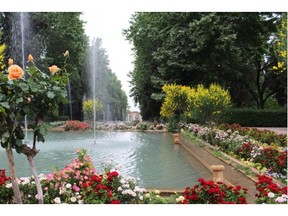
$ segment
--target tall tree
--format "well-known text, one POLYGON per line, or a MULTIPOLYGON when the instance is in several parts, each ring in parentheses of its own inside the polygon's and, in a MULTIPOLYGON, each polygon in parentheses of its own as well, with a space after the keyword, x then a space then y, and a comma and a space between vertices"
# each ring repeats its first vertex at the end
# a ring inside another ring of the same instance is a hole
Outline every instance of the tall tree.
POLYGON ((124 114, 127 108, 127 97, 125 93, 122 89, 121 82, 118 80, 116 75, 110 70, 108 55, 107 56, 106 51, 102 46, 102 39, 97 38, 93 40, 88 56, 87 67, 84 77, 86 98, 89 99, 93 99, 94 96, 93 91, 95 91, 95 97, 101 101, 103 105, 103 112, 97 114, 97 120, 124 120, 124 114))
POLYGON ((269 73, 276 61, 272 54, 270 38, 276 31, 276 24, 280 18, 273 13, 214 13, 136 13, 132 18, 130 27, 123 32, 126 38, 134 44, 135 64, 134 70, 130 73, 132 87, 131 94, 140 105, 141 112, 148 113, 142 117, 150 117, 159 112, 159 108, 153 99, 153 93, 161 93, 161 86, 166 83, 173 83, 191 86, 201 83, 205 85, 215 82, 229 89, 234 103, 239 106, 256 101, 258 108, 263 108, 267 99, 275 93, 270 87, 282 78, 269 73), (149 104, 154 104, 154 110, 149 114, 149 104))
MULTIPOLYGON (((39 69, 43 70, 52 65, 60 65, 63 61, 63 53, 68 49, 70 53, 70 63, 66 69, 71 73, 70 79, 71 87, 73 119, 82 119, 82 100, 84 92, 83 89, 83 83, 80 81, 83 74, 83 67, 86 56, 86 50, 88 46, 88 37, 85 35, 84 24, 80 17, 81 13, 75 12, 32 12, 30 13, 24 13, 25 26, 24 30, 25 41, 24 54, 25 60, 30 52, 34 56, 41 56, 41 59, 37 60, 35 63, 39 69)), ((19 51, 15 52, 15 47, 19 50, 19 39, 15 40, 14 33, 19 38, 21 33, 20 23, 19 19, 14 19, 20 16, 20 13, 9 13, 0 13, 0 28, 3 32, 3 36, 1 38, 1 43, 7 44, 6 60, 11 57, 19 64, 21 64, 22 53, 19 51), (16 42, 16 46, 11 45, 16 42)), ((62 106, 60 112, 65 115, 70 115, 69 110, 66 106, 62 106)))

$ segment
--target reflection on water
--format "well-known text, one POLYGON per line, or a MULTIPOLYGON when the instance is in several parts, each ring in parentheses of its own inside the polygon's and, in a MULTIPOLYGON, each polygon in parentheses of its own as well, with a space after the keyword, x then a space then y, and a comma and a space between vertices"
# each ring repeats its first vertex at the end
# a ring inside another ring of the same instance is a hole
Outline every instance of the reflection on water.
MULTIPOLYGON (((121 167, 120 173, 125 176, 130 176, 139 178, 139 185, 148 188, 171 189, 182 189, 188 186, 192 186, 197 183, 197 179, 210 172, 193 158, 188 152, 180 146, 173 145, 171 134, 155 133, 123 132, 109 132, 97 131, 97 140, 94 144, 93 132, 48 132, 45 143, 39 142, 36 147, 41 150, 35 159, 38 173, 49 173, 55 168, 61 169, 73 159, 76 157, 76 150, 84 147, 92 158, 95 168, 101 172, 102 168, 101 164, 111 161, 116 165, 121 167)), ((17 172, 17 176, 32 176, 25 156, 15 153, 15 163, 17 172)), ((0 169, 7 169, 7 174, 9 173, 4 149, 0 148, 0 169)), ((29 134, 30 141, 33 134, 29 134)))

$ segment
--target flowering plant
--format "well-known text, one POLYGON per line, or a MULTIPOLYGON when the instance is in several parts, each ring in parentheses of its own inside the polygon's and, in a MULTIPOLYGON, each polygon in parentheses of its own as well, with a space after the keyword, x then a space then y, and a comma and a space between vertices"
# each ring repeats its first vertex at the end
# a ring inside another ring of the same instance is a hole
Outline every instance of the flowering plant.
POLYGON ((67 121, 65 125, 64 126, 64 130, 67 131, 74 130, 72 131, 85 130, 89 130, 91 128, 90 125, 84 122, 77 121, 73 120, 74 121, 67 121))
POLYGON ((196 185, 195 184, 193 188, 187 187, 184 192, 184 198, 182 197, 178 197, 177 201, 180 203, 185 204, 247 204, 246 197, 247 189, 240 186, 235 187, 231 186, 227 186, 227 185, 221 182, 206 181, 205 179, 201 178, 198 181, 201 183, 196 185))
POLYGON ((273 182, 272 178, 269 177, 265 175, 259 175, 258 177, 258 181, 256 184, 256 188, 258 192, 255 196, 256 196, 256 203, 277 204, 287 204, 288 197, 287 194, 287 186, 281 187, 275 183, 273 182))
POLYGON ((6 185, 10 183, 10 178, 6 176, 6 171, 2 169, 0 169, 0 204, 4 204, 7 203, 12 202, 13 198, 13 191, 5 187, 6 185))

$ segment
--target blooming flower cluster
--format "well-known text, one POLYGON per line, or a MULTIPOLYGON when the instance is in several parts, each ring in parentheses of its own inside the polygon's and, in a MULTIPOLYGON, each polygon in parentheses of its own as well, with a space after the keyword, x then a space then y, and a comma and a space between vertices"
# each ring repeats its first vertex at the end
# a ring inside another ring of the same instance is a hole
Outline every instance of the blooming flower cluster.
POLYGON ((90 125, 84 122, 77 121, 73 120, 74 121, 67 121, 65 125, 64 126, 64 130, 67 131, 74 130, 72 131, 85 130, 89 130, 91 128, 90 125))
POLYGON ((10 179, 10 178, 6 176, 6 171, 2 169, 0 169, 0 186, 5 184, 7 180, 8 182, 10 179))
POLYGON ((175 200, 179 203, 186 204, 247 204, 246 195, 248 190, 239 186, 234 187, 232 186, 228 186, 220 181, 216 183, 212 181, 201 178, 198 181, 201 183, 196 185, 195 184, 193 188, 187 187, 184 192, 184 197, 180 196, 175 200))
POLYGON ((237 125, 232 125, 230 128, 226 125, 220 127, 227 129, 225 131, 218 129, 211 131, 211 129, 207 127, 203 127, 199 125, 195 124, 189 124, 184 127, 188 131, 190 131, 194 135, 214 145, 218 146, 220 150, 232 156, 235 156, 245 162, 245 163, 253 166, 262 172, 265 170, 270 175, 286 178, 287 170, 287 148, 282 147, 273 145, 269 145, 266 143, 262 143, 253 138, 260 136, 264 136, 264 132, 254 130, 247 128, 242 129, 237 125), (211 134, 213 138, 213 142, 211 142, 211 134), (243 133, 246 131, 250 132, 247 134, 243 133), (258 134, 262 134, 257 136, 252 134, 258 134))
POLYGON ((223 124, 219 126, 221 128, 219 129, 225 130, 238 131, 240 135, 247 135, 252 138, 259 141, 259 142, 268 144, 269 145, 275 145, 284 147, 287 146, 287 136, 284 134, 278 134, 273 131, 267 130, 260 130, 256 128, 241 127, 241 125, 237 124, 233 124, 231 125, 227 124, 223 124))
POLYGON ((256 184, 256 188, 258 192, 255 196, 256 196, 256 203, 276 204, 288 204, 287 202, 288 198, 287 193, 287 186, 281 187, 277 184, 273 182, 272 178, 268 177, 270 176, 263 175, 259 175, 258 177, 258 181, 256 184))

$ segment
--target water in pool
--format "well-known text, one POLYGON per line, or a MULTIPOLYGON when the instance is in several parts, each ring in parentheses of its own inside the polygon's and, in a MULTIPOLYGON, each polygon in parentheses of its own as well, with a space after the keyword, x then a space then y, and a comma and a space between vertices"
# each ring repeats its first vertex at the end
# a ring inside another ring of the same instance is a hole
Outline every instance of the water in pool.
MULTIPOLYGON (((113 162, 116 166, 120 167, 120 173, 124 176, 129 176, 138 178, 139 185, 146 188, 169 189, 183 189, 187 186, 192 186, 197 183, 198 178, 202 177, 206 178, 210 175, 209 171, 186 151, 183 147, 173 144, 172 135, 165 133, 121 132, 115 132, 97 131, 96 136, 96 144, 93 139, 93 132, 48 132, 45 143, 41 142, 37 143, 37 147, 40 151, 35 159, 38 174, 52 172, 54 167, 61 169, 73 159, 76 157, 76 150, 84 147, 92 158, 96 171, 102 172, 102 167, 101 163, 113 162)), ((25 176, 31 176, 31 172, 25 155, 14 152, 16 171, 18 177, 25 176)), ((6 169, 8 175, 9 173, 5 151, 2 147, 0 150, 0 169, 6 169)), ((31 141, 33 134, 29 134, 31 141)))

